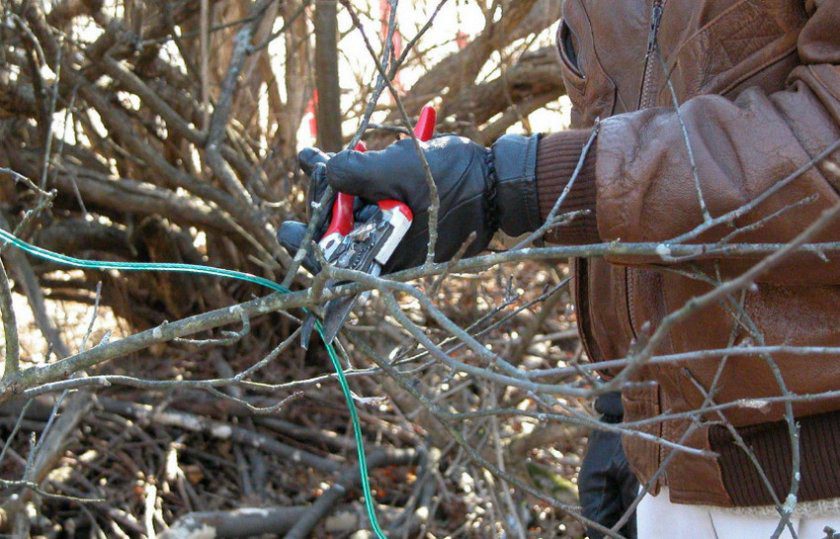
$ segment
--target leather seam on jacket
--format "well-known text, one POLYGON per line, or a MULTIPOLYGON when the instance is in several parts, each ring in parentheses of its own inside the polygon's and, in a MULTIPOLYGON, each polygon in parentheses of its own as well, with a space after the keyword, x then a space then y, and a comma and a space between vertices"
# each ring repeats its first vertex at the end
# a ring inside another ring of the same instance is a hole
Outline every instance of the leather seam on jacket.
POLYGON ((688 45, 692 44, 694 40, 707 33, 723 19, 733 11, 740 8, 743 4, 748 2, 751 0, 739 0, 716 16, 685 39, 683 41, 680 45, 672 54, 674 65, 682 52, 688 45))
POLYGON ((784 52, 772 57, 766 62, 761 64, 749 72, 738 78, 722 90, 720 92, 720 96, 729 97, 728 94, 746 81, 764 71, 771 66, 784 60, 791 55, 797 53, 797 46, 795 45, 783 51, 784 52))
MULTIPOLYGON (((671 71, 676 65, 680 56, 685 48, 693 44, 693 42, 704 34, 710 33, 714 27, 720 24, 721 20, 730 15, 732 11, 739 9, 745 4, 755 5, 749 0, 740 0, 726 9, 693 33, 683 41, 680 45, 672 54, 672 60, 667 62, 671 71)), ((785 33, 778 35, 777 39, 783 38, 785 33)), ((798 48, 795 43, 792 48, 794 51, 798 48)), ((726 92, 715 92, 722 95, 726 92)))
MULTIPOLYGON (((603 356, 598 345, 590 331, 591 325, 591 318, 589 314, 588 289, 588 275, 586 269, 587 259, 577 259, 573 269, 576 282, 574 288, 575 293, 576 323, 578 331, 581 336, 581 343, 588 358, 591 363, 598 363, 603 356), (583 316, 587 317, 586 321, 583 316)), ((603 371, 599 371, 601 377, 608 380, 612 378, 611 374, 603 371)))
POLYGON ((840 103, 840 93, 836 92, 821 76, 816 68, 820 66, 824 66, 827 64, 817 64, 813 65, 809 64, 808 65, 804 65, 812 75, 832 97, 840 103))

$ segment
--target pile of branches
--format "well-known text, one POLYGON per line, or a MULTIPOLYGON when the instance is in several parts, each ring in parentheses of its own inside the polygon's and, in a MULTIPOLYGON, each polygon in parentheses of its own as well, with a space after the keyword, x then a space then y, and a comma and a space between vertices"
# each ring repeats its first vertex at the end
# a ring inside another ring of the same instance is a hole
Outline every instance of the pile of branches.
MULTIPOLYGON (((345 536, 370 527, 361 500, 358 465, 347 410, 322 353, 303 354, 298 345, 299 332, 294 331, 273 349, 253 350, 228 363, 220 351, 184 345, 176 358, 113 361, 78 381, 83 390, 65 396, 55 384, 34 387, 56 392, 0 405, 0 428, 9 444, 2 467, 7 492, 16 494, 3 505, 8 527, 48 535, 52 533, 179 537, 213 530, 220 536, 248 536, 269 533, 290 537, 345 536), (248 371, 242 383, 233 383, 234 372, 248 371), (26 516, 26 505, 39 507, 37 517, 26 516), (212 386, 231 393, 220 396, 206 390, 212 386), (113 386, 101 386, 93 380, 108 380, 113 386), (35 435, 36 446, 28 446, 30 433, 35 435), (30 463, 31 452, 43 456, 30 463)), ((552 421, 526 390, 505 391, 440 366, 390 319, 384 322, 358 321, 340 340, 351 353, 345 370, 358 399, 377 513, 390 537, 489 536, 516 525, 538 537, 551 530, 581 537, 583 527, 549 500, 568 508, 576 504, 576 489, 571 480, 580 464, 585 427, 552 421), (477 466, 470 451, 548 497, 548 501, 509 492, 505 481, 477 466), (417 389, 431 396, 415 400, 417 389), (387 370, 401 373, 391 379, 387 370)), ((578 362, 582 353, 571 313, 562 310, 569 300, 565 270, 549 271, 536 264, 521 264, 516 273, 534 279, 534 290, 515 290, 504 274, 486 283, 443 283, 438 294, 459 299, 452 318, 504 354, 526 346, 530 368, 578 362)), ((430 335, 455 357, 479 364, 432 322, 426 320, 430 335)), ((404 313, 420 322, 424 314, 418 306, 402 301, 404 313)), ((586 408, 569 399, 568 404, 587 414, 586 408)))
MULTIPOLYGON (((306 182, 297 172, 298 129, 316 92, 315 64, 323 55, 310 34, 335 30, 335 23, 317 25, 309 0, 125 2, 113 7, 99 1, 66 1, 45 12, 41 2, 4 2, 0 84, 0 165, 32 179, 43 190, 57 191, 49 211, 28 234, 37 245, 72 255, 108 259, 200 263, 274 277, 290 267, 290 257, 275 240, 275 229, 284 219, 303 218, 306 182)), ((464 133, 489 141, 544 104, 564 93, 552 48, 534 46, 532 36, 549 27, 560 14, 555 2, 528 1, 487 4, 488 26, 474 40, 427 71, 408 92, 404 105, 411 116, 436 95, 446 123, 439 128, 464 133), (501 50, 507 57, 489 76, 478 78, 501 50), (495 13, 506 15, 492 23, 495 13)), ((54 266, 34 265, 35 272, 50 298, 93 303, 96 283, 103 282, 102 302, 134 328, 145 328, 248 298, 255 290, 233 288, 191 277, 139 274, 109 276, 80 274, 67 279, 50 278, 54 266)), ((350 139, 328 140, 342 123, 370 121, 370 96, 383 90, 360 82, 355 105, 341 115, 319 111, 320 146, 333 150, 350 139)), ((7 177, 2 183, 3 216, 14 228, 24 212, 32 207, 33 191, 7 177)), ((365 133, 375 146, 392 141, 397 115, 394 111, 382 127, 365 133)), ((426 58, 410 44, 399 67, 422 65, 426 58)), ((325 109, 338 98, 339 88, 324 82, 319 99, 325 109)), ((333 62, 341 49, 333 45, 333 62)))

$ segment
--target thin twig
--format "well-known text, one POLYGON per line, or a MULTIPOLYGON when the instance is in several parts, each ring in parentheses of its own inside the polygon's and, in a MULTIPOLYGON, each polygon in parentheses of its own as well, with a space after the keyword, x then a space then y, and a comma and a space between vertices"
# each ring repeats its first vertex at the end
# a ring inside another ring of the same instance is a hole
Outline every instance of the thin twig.
POLYGON ((2 378, 7 379, 19 371, 19 358, 20 350, 16 319, 11 289, 5 267, 0 257, 0 313, 2 317, 5 339, 5 355, 4 370, 2 378))

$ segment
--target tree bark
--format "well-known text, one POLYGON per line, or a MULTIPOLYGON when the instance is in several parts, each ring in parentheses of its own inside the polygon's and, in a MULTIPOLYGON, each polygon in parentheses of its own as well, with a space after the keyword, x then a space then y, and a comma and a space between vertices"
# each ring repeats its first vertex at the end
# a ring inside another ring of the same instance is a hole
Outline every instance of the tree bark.
POLYGON ((321 0, 317 2, 315 14, 315 33, 316 39, 315 62, 316 85, 318 93, 317 111, 318 139, 318 146, 325 151, 340 151, 342 146, 341 111, 338 63, 337 29, 337 0, 321 0))

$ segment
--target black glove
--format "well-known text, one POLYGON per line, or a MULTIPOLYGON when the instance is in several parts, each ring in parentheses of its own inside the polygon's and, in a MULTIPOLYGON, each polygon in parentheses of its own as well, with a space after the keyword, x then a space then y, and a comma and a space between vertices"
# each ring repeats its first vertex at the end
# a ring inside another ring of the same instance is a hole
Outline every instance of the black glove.
MULTIPOLYGON (((506 135, 488 149, 458 136, 442 136, 422 144, 437 188, 440 201, 436 262, 449 261, 474 231, 477 237, 466 250, 465 256, 473 256, 486 248, 496 231, 500 228, 513 237, 539 228, 540 220, 535 180, 536 158, 539 136, 506 135)), ((365 221, 365 207, 380 200, 395 199, 406 203, 414 213, 413 225, 385 269, 386 273, 420 265, 424 261, 428 243, 428 214, 430 195, 421 161, 412 140, 406 139, 395 143, 382 151, 360 152, 347 150, 331 156, 312 149, 304 150, 299 156, 302 168, 311 178, 310 198, 317 201, 323 193, 326 181, 334 190, 358 196, 357 220, 365 221)), ((299 246, 301 223, 284 223, 280 233, 281 244, 296 251, 294 240, 297 235, 299 246)), ((317 226, 320 233, 325 231, 328 217, 317 226)))
MULTIPOLYGON (((311 219, 313 205, 321 200, 328 184, 326 180, 326 164, 334 154, 327 154, 316 148, 305 148, 298 156, 299 167, 310 179, 310 185, 307 194, 307 217, 311 219)), ((278 232, 278 239, 281 245, 289 252, 294 257, 303 242, 308 224, 297 221, 284 221, 278 232)), ((321 238, 326 231, 330 222, 332 204, 336 194, 327 203, 327 210, 320 213, 319 221, 315 226, 313 239, 316 241, 321 238)), ((317 274, 320 270, 320 264, 310 250, 303 262, 304 267, 313 274, 317 274)), ((355 206, 359 208, 359 200, 355 206)))
MULTIPOLYGON (((589 436, 587 451, 582 464, 578 480, 579 495, 583 516, 610 528, 620 519, 639 493, 639 483, 630 468, 622 447, 620 434, 594 429, 589 436)), ((596 400, 595 409, 602 414, 602 421, 609 423, 621 423, 623 416, 620 392, 604 394, 596 400)), ((618 532, 629 539, 635 539, 637 534, 634 514, 618 532)), ((597 531, 589 529, 588 536, 592 539, 600 539, 605 536, 597 531)))

